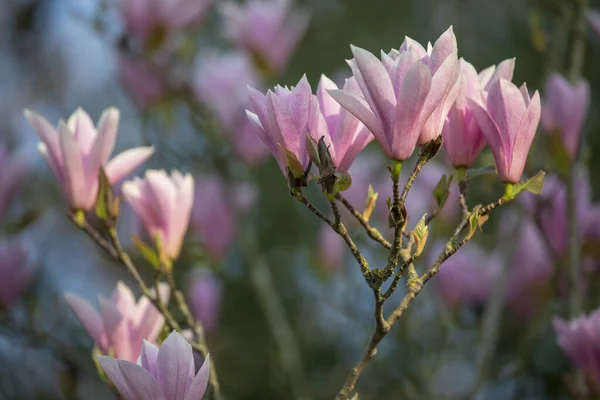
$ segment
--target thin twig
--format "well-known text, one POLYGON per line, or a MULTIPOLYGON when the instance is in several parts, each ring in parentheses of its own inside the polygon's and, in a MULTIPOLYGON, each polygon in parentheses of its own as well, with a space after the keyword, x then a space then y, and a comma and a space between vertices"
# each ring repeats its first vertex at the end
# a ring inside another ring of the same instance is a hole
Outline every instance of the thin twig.
POLYGON ((372 227, 359 211, 356 210, 351 203, 340 194, 338 193, 336 197, 346 208, 357 220, 364 228, 368 235, 374 240, 380 243, 385 249, 390 249, 392 245, 385 239, 377 228, 372 227))

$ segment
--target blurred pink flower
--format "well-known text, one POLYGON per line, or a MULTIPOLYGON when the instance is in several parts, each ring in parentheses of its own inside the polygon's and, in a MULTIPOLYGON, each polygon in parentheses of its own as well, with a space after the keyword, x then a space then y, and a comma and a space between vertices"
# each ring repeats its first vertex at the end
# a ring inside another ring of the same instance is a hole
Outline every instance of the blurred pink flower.
MULTIPOLYGON (((500 270, 500 260, 495 254, 491 254, 473 243, 469 243, 442 264, 435 280, 437 283, 439 292, 448 308, 453 309, 462 304, 477 306, 483 306, 489 297, 493 284, 500 270)), ((436 258, 444 245, 440 243, 432 247, 438 251, 432 252, 432 259, 436 258)))
MULTIPOLYGON (((138 358, 143 341, 156 342, 164 323, 164 318, 147 297, 141 296, 137 304, 132 292, 124 283, 119 281, 109 300, 99 295, 100 314, 84 299, 71 293, 66 293, 65 298, 69 306, 97 345, 102 354, 111 354, 120 359, 135 362, 138 358)), ((170 294, 168 285, 162 283, 159 288, 161 300, 166 304, 170 294)))
POLYGON ((234 149, 243 161, 251 165, 257 164, 264 160, 267 150, 263 142, 257 139, 257 128, 247 118, 245 111, 251 107, 248 95, 248 86, 255 87, 261 87, 262 83, 252 64, 246 55, 242 53, 228 53, 230 54, 206 56, 200 59, 195 74, 194 92, 200 100, 213 114, 222 128, 227 131, 234 149))
POLYGON ((120 81, 123 87, 137 107, 142 110, 157 102, 165 96, 167 89, 159 77, 151 70, 150 66, 142 61, 139 61, 127 56, 122 55, 119 57, 118 72, 120 81))
POLYGON ((503 78, 499 79, 491 83, 487 93, 487 98, 480 100, 469 98, 468 104, 484 134, 487 142, 493 152, 499 177, 503 182, 516 183, 521 179, 529 150, 536 132, 540 117, 541 107, 539 93, 535 92, 533 97, 530 96, 525 83, 519 89, 511 82, 503 78))
POLYGON ((496 67, 492 66, 484 70, 478 75, 474 67, 461 58, 461 74, 458 95, 448 114, 442 133, 444 137, 444 149, 453 167, 471 168, 486 143, 485 138, 468 104, 467 98, 479 98, 487 93, 486 87, 501 77, 511 81, 514 68, 514 59, 505 60, 496 67))
POLYGON ((233 200, 235 207, 240 215, 245 215, 251 212, 255 205, 258 198, 259 194, 256 187, 252 183, 248 182, 242 182, 235 184, 232 188, 232 192, 233 200))
POLYGON ((179 171, 173 171, 170 176, 163 170, 147 170, 143 179, 137 177, 130 181, 125 182, 122 186, 123 195, 142 221, 153 240, 160 240, 168 257, 173 261, 179 257, 185 235, 188 228, 194 197, 194 178, 189 174, 182 175, 179 171))
POLYGON ((317 246, 317 263, 322 269, 328 272, 332 272, 341 270, 343 266, 344 257, 346 253, 346 244, 340 235, 333 230, 330 226, 324 225, 319 230, 317 246))
POLYGON ((226 37, 236 46, 249 52, 258 59, 260 63, 264 63, 269 72, 279 73, 284 70, 303 35, 309 22, 309 14, 303 10, 293 8, 292 0, 247 0, 244 5, 228 1, 223 3, 220 9, 224 20, 226 37))
POLYGON ((119 111, 113 107, 105 110, 99 120, 96 128, 86 112, 79 108, 71 115, 67 123, 60 119, 57 130, 43 117, 26 109, 25 115, 42 141, 39 145, 39 150, 51 170, 59 182, 69 206, 74 209, 90 210, 95 205, 98 189, 98 175, 100 167, 104 166, 106 173, 111 184, 116 183, 133 171, 151 156, 154 151, 152 147, 138 147, 124 151, 109 161, 110 156, 114 148, 116 139, 119 120, 119 111))
POLYGON ((196 374, 192 347, 179 332, 173 331, 158 348, 148 341, 144 341, 141 347, 141 353, 137 362, 105 356, 97 356, 98 361, 106 374, 124 398, 126 400, 202 400, 208 384, 210 369, 210 360, 208 355, 196 374))
POLYGON ((253 88, 249 88, 250 99, 255 113, 247 111, 247 115, 257 128, 259 136, 276 159, 283 173, 287 177, 288 163, 285 157, 294 157, 301 170, 289 170, 294 179, 301 178, 309 165, 309 158, 306 149, 306 143, 305 134, 317 131, 310 125, 318 122, 313 116, 312 110, 317 106, 317 98, 312 94, 312 90, 305 75, 303 76, 296 86, 290 89, 286 87, 277 86, 274 91, 269 90, 266 95, 253 88), (289 152, 288 156, 284 153, 284 149, 289 152))
POLYGON ((28 169, 26 161, 23 157, 16 155, 10 156, 6 149, 0 145, 0 222, 4 214, 8 209, 20 186, 24 184, 24 179, 28 169))
POLYGON ((585 121, 588 113, 590 98, 590 90, 589 85, 586 80, 581 80, 573 86, 566 78, 556 73, 550 76, 546 84, 546 96, 542 107, 541 122, 544 128, 547 133, 558 133, 562 139, 563 144, 568 155, 574 160, 578 154, 585 121))
POLYGON ((155 37, 161 35, 167 36, 177 31, 202 22, 208 10, 212 3, 212 0, 157 0, 153 1, 143 0, 123 0, 121 8, 127 27, 128 34, 145 43, 155 37))
POLYGON ((188 290, 187 289, 188 296, 187 296, 191 311, 196 319, 200 321, 204 329, 208 332, 213 332, 217 330, 221 309, 221 304, 222 298, 221 287, 214 277, 207 273, 194 272, 190 275, 188 290))
POLYGON ((7 308, 14 304, 30 286, 34 278, 34 272, 33 259, 31 251, 22 240, 11 239, 0 242, 0 308, 7 308))
POLYGON ((569 321, 563 319, 559 317, 554 317, 553 324, 557 337, 558 344, 562 350, 575 366, 578 369, 585 373, 598 384, 600 384, 600 338, 598 334, 600 331, 600 310, 596 310, 588 315, 582 315, 569 321))
POLYGON ((509 277, 506 296, 507 304, 524 316, 530 316, 536 312, 546 298, 548 288, 553 271, 553 262, 546 245, 538 229, 530 219, 518 218, 520 230, 515 241, 515 247, 508 270, 509 277))
MULTIPOLYGON (((326 91, 338 89, 337 85, 324 75, 322 75, 317 90, 318 107, 313 108, 313 118, 319 122, 311 127, 317 131, 311 132, 311 136, 318 138, 324 136, 334 163, 338 171, 348 171, 352 163, 361 150, 374 139, 370 131, 353 115, 343 108, 326 91)), ((360 95, 360 90, 354 78, 346 79, 343 89, 347 91, 360 95)))
POLYGON ((212 257, 221 258, 226 254, 234 240, 238 227, 236 211, 231 202, 226 184, 217 176, 207 176, 199 179, 196 188, 190 224, 191 228, 200 240, 205 249, 212 257))
POLYGON ((365 124, 382 147, 387 157, 391 159, 404 160, 408 159, 414 151, 417 141, 422 144, 437 137, 441 133, 446 116, 458 92, 457 82, 460 75, 460 66, 458 61, 456 39, 453 31, 450 27, 436 42, 433 47, 429 46, 427 51, 417 42, 407 37, 399 50, 392 50, 389 54, 383 53, 380 60, 368 51, 351 45, 354 58, 349 63, 363 96, 344 90, 333 90, 329 92, 333 98, 365 124))
POLYGON ((587 14, 587 20, 591 27, 594 31, 596 34, 600 36, 600 13, 596 10, 589 10, 587 14))

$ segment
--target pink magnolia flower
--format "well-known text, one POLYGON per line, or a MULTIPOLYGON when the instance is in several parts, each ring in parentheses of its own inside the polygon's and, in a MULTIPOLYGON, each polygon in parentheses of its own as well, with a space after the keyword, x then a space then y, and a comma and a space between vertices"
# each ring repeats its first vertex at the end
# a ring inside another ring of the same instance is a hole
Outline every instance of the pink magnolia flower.
POLYGON ((417 142, 424 143, 438 136, 441 132, 446 115, 456 96, 460 67, 458 60, 456 41, 452 28, 448 28, 428 51, 415 41, 407 37, 399 50, 393 50, 388 54, 382 53, 381 61, 368 51, 352 46, 354 59, 349 62, 356 80, 362 91, 364 98, 346 90, 329 91, 333 98, 365 124, 379 142, 389 159, 407 160, 414 151, 417 142))
POLYGON ((172 260, 177 259, 180 253, 188 226, 194 198, 194 178, 189 174, 182 175, 179 171, 173 171, 170 176, 163 170, 147 170, 143 179, 137 177, 130 181, 125 182, 122 186, 122 191, 125 198, 142 221, 153 240, 160 240, 168 257, 172 260))
POLYGON ((264 159, 267 150, 263 143, 256 139, 256 127, 246 118, 245 109, 250 108, 247 86, 260 87, 262 84, 260 79, 247 55, 240 53, 230 53, 218 56, 213 55, 201 58, 196 70, 194 88, 195 94, 200 100, 213 114, 223 129, 227 131, 234 149, 244 162, 253 165, 260 163, 264 159))
POLYGON ((346 250, 346 244, 340 235, 334 231, 331 227, 325 225, 319 230, 317 248, 318 265, 324 270, 330 272, 341 270, 346 250))
POLYGON ((538 310, 545 298, 553 271, 553 262, 546 245, 537 228, 531 220, 519 218, 520 231, 515 242, 515 249, 508 272, 509 276, 506 297, 508 305, 524 316, 530 316, 538 310))
MULTIPOLYGON (((122 282, 118 282, 116 287, 109 299, 99 296, 100 314, 84 299, 71 293, 66 293, 65 298, 69 306, 97 345, 102 354, 112 354, 117 358, 134 362, 138 357, 144 339, 155 343, 164 323, 164 318, 147 297, 142 296, 137 303, 131 290, 122 282)), ((159 287, 161 300, 166 303, 169 297, 169 287, 164 284, 159 287)))
POLYGON ((213 332, 217 329, 219 316, 220 316, 222 295, 220 285, 212 276, 207 273, 192 273, 187 292, 191 311, 196 319, 200 321, 204 329, 208 332, 213 332))
MULTIPOLYGON (((500 268, 500 261, 498 257, 485 251, 474 243, 470 243, 456 253, 442 264, 436 279, 439 292, 448 308, 453 309, 462 304, 468 304, 474 306, 483 306, 487 300, 500 268)), ((433 248, 438 249, 431 254, 436 258, 443 247, 442 242, 433 248)))
POLYGON ((230 201, 226 185, 221 179, 216 176, 207 176, 198 181, 197 187, 192 209, 190 226, 193 232, 197 234, 205 249, 212 257, 218 258, 222 258, 228 250, 234 239, 238 228, 236 211, 230 201))
POLYGON ((543 104, 541 118, 541 122, 546 132, 550 133, 557 132, 562 138, 563 143, 568 155, 574 160, 579 152, 580 143, 583 130, 583 126, 588 112, 590 99, 590 89, 588 83, 584 80, 580 80, 577 84, 573 85, 561 75, 556 73, 551 75, 546 84, 546 98, 543 104))
POLYGON ((305 133, 317 131, 310 126, 319 122, 312 117, 312 111, 317 105, 317 99, 313 94, 307 79, 304 75, 295 88, 289 89, 285 87, 277 86, 274 91, 269 90, 265 96, 255 89, 249 88, 250 99, 255 112, 247 111, 248 118, 258 127, 259 136, 276 159, 284 175, 288 176, 286 172, 287 164, 284 149, 301 165, 303 171, 290 171, 294 178, 300 178, 309 165, 309 158, 306 149, 305 133))
POLYGON ((0 145, 0 220, 8 209, 13 199, 20 187, 24 183, 24 179, 27 172, 27 167, 26 162, 23 157, 16 155, 10 156, 4 147, 0 145))
POLYGON ((149 40, 158 35, 168 35, 178 30, 200 23, 204 18, 213 0, 160 0, 156 1, 138 0, 124 0, 122 3, 122 12, 127 26, 128 34, 145 43, 149 40))
POLYGON ((31 251, 27 247, 24 242, 18 240, 0 241, 0 308, 7 308, 14 304, 30 286, 34 277, 33 259, 31 251))
MULTIPOLYGON (((321 122, 315 128, 317 132, 310 132, 314 138, 324 136, 334 163, 338 171, 347 171, 357 155, 374 138, 370 131, 356 117, 346 110, 341 108, 339 104, 326 91, 338 89, 337 85, 326 76, 322 75, 317 91, 318 106, 313 109, 313 118, 321 122)), ((354 78, 349 78, 344 85, 344 90, 360 95, 360 90, 354 78)))
POLYGON ((483 132, 494 156, 499 177, 503 182, 517 183, 522 175, 529 150, 536 132, 540 117, 541 107, 539 93, 535 92, 533 97, 530 96, 525 84, 518 88, 508 80, 501 78, 490 84, 487 98, 479 101, 472 98, 468 100, 468 104, 483 132))
POLYGON ((225 2, 221 7, 221 13, 224 18, 225 34, 232 43, 239 48, 244 49, 257 57, 260 63, 264 63, 269 71, 278 73, 284 70, 306 29, 309 21, 309 14, 303 10, 295 9, 291 0, 248 0, 244 5, 232 2, 225 2))
POLYGON ((596 310, 588 315, 582 315, 569 321, 556 317, 553 320, 554 329, 557 335, 558 345, 575 366, 592 378, 595 382, 600 384, 600 338, 597 333, 600 332, 600 310, 596 310))
POLYGON ((72 114, 67 123, 60 119, 57 130, 43 117, 26 109, 25 115, 42 141, 39 145, 39 150, 48 165, 62 187, 63 193, 70 207, 76 209, 90 210, 94 206, 98 190, 98 175, 100 167, 104 166, 109 181, 113 184, 119 181, 138 167, 151 156, 154 151, 152 147, 141 147, 130 149, 109 160, 115 144, 119 120, 119 111, 113 107, 105 110, 99 120, 96 128, 87 113, 79 108, 72 114))
POLYGON ((142 110, 147 108, 161 99, 166 95, 167 89, 159 77, 151 70, 150 66, 142 61, 135 60, 127 56, 119 56, 118 73, 121 84, 136 106, 142 110))
POLYGON ((208 384, 210 368, 210 360, 208 355, 196 375, 195 370, 192 346, 178 332, 173 331, 158 348, 147 340, 142 343, 140 356, 136 363, 123 359, 117 359, 107 356, 97 356, 98 361, 106 374, 126 400, 198 400, 202 399, 208 384))
POLYGON ((468 104, 467 98, 479 98, 487 93, 487 88, 500 77, 511 81, 514 69, 514 59, 506 60, 499 64, 497 69, 494 65, 486 69, 479 74, 471 64, 462 59, 460 60, 461 72, 458 94, 455 102, 449 112, 442 133, 444 137, 444 149, 453 167, 469 168, 473 165, 486 143, 483 133, 468 104))

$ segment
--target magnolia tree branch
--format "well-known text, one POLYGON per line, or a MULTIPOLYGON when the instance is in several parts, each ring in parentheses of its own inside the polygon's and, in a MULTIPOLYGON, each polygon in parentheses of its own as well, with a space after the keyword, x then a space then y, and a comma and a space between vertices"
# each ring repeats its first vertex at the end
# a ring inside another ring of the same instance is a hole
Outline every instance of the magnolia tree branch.
MULTIPOLYGON (((123 250, 114 227, 108 227, 107 231, 110 240, 107 240, 93 227, 86 221, 71 212, 70 212, 66 215, 74 223, 76 227, 83 231, 94 240, 95 243, 114 259, 124 266, 136 282, 144 296, 148 298, 164 317, 166 325, 171 329, 182 333, 183 329, 168 309, 166 304, 160 298, 158 291, 155 292, 146 284, 139 271, 127 253, 123 250)), ((208 352, 200 323, 193 319, 181 292, 177 289, 170 273, 166 273, 169 283, 178 306, 190 328, 194 329, 195 341, 189 344, 197 351, 205 358, 208 352)), ((217 374, 214 367, 214 362, 211 362, 211 369, 209 381, 209 385, 211 388, 212 399, 221 400, 220 389, 217 374)))
MULTIPOLYGON (((404 254, 405 259, 388 290, 381 296, 377 290, 375 312, 376 326, 361 361, 352 369, 343 387, 337 395, 336 400, 348 400, 361 374, 377 352, 378 345, 392 328, 397 321, 420 292, 427 281, 433 277, 439 271, 441 264, 468 242, 472 236, 468 235, 461 236, 469 221, 469 217, 476 213, 478 217, 486 215, 492 210, 509 200, 503 197, 484 207, 476 208, 466 214, 458 225, 453 235, 448 241, 444 249, 430 268, 424 274, 419 277, 416 272, 412 263, 416 259, 415 255, 408 256, 404 254), (398 305, 392 312, 386 320, 383 316, 383 304, 391 295, 397 287, 403 271, 408 268, 407 292, 398 305)), ((402 253, 409 251, 410 245, 402 253)))
POLYGON ((344 206, 356 219, 364 228, 369 237, 382 245, 384 248, 389 249, 392 247, 391 243, 386 240, 382 235, 379 230, 371 226, 366 218, 364 218, 363 214, 356 210, 351 203, 340 194, 338 193, 336 197, 344 206))

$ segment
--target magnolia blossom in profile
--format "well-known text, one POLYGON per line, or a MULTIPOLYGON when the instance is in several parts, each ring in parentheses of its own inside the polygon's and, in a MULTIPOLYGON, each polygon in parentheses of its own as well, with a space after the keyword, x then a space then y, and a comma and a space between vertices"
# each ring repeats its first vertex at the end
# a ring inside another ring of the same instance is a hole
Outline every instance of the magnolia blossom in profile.
POLYGON ((183 174, 178 171, 173 171, 169 176, 165 170, 147 170, 143 179, 138 177, 126 182, 122 186, 123 195, 141 220, 153 240, 160 241, 167 256, 172 260, 178 259, 189 223, 194 197, 194 178, 189 174, 183 174))
POLYGON ((199 60, 195 73, 195 79, 193 88, 196 96, 212 114, 220 125, 228 134, 232 145, 237 155, 245 162, 250 165, 255 165, 261 162, 267 154, 267 150, 263 143, 257 139, 257 127, 248 120, 244 110, 251 108, 247 87, 261 87, 262 83, 251 62, 246 54, 239 52, 226 54, 202 56, 199 60))
POLYGON ((0 309, 7 308, 14 304, 31 285, 34 278, 34 273, 33 258, 30 246, 27 246, 25 242, 15 239, 0 242, 0 309))
POLYGON ((247 111, 248 118, 258 127, 257 133, 276 159, 286 178, 288 167, 291 175, 294 179, 301 178, 304 174, 309 165, 309 158, 306 148, 305 132, 315 132, 316 128, 310 126, 319 122, 312 116, 314 107, 317 107, 317 101, 305 75, 303 76, 296 86, 290 89, 286 87, 277 86, 274 91, 269 90, 265 96, 254 88, 249 88, 250 99, 255 112, 247 111))
POLYGON ((71 116, 66 124, 60 119, 57 130, 45 118, 29 110, 25 110, 25 115, 42 141, 39 145, 39 151, 60 184, 64 195, 70 207, 76 209, 90 210, 94 206, 99 186, 98 176, 100 167, 104 167, 110 184, 114 184, 132 172, 151 156, 154 151, 152 147, 140 147, 127 150, 121 153, 109 161, 110 156, 114 148, 117 134, 119 119, 119 111, 113 107, 105 110, 99 120, 96 128, 88 114, 79 107, 71 116))
MULTIPOLYGON (((71 293, 65 293, 65 299, 71 309, 95 342, 102 354, 111 354, 120 359, 135 362, 138 358, 143 341, 155 342, 164 324, 164 318, 147 297, 141 296, 137 303, 131 290, 122 282, 118 282, 117 286, 109 299, 99 296, 100 312, 96 311, 87 301, 80 297, 71 293)), ((161 301, 167 303, 170 293, 167 284, 161 284, 159 288, 161 301)))
MULTIPOLYGON (((322 74, 317 91, 318 107, 313 110, 313 118, 320 122, 311 127, 317 132, 311 132, 313 137, 325 136, 325 142, 329 145, 329 151, 337 170, 346 172, 360 151, 374 138, 370 131, 353 115, 342 107, 329 95, 328 90, 338 90, 338 85, 322 74)), ((346 79, 343 89, 347 91, 360 95, 360 90, 354 78, 346 79)))
POLYGON ((468 104, 484 134, 494 156, 499 177, 503 181, 509 183, 516 183, 521 179, 528 153, 539 123, 541 110, 540 97, 537 90, 531 98, 525 83, 519 88, 511 82, 500 77, 495 82, 491 83, 487 92, 487 98, 477 99, 469 98, 468 104))
POLYGON ((575 160, 579 150, 583 128, 589 107, 590 99, 590 90, 589 85, 586 81, 582 79, 575 84, 571 84, 568 80, 559 74, 556 73, 550 76, 546 84, 545 97, 542 107, 541 123, 547 133, 556 133, 560 135, 565 149, 572 160, 575 160))
POLYGON ((125 400, 201 400, 207 388, 210 370, 210 360, 208 355, 196 374, 192 347, 182 335, 174 331, 163 341, 159 348, 145 340, 141 346, 141 353, 136 363, 129 360, 103 356, 96 356, 101 367, 125 400))
POLYGON ((122 14, 125 21, 128 34, 148 45, 152 45, 156 43, 147 43, 162 39, 177 31, 202 22, 213 0, 159 0, 155 1, 139 0, 124 0, 120 2, 122 14))
POLYGON ((124 55, 120 55, 118 63, 118 73, 121 84, 134 103, 138 108, 143 110, 156 103, 166 95, 167 89, 164 84, 156 73, 152 71, 151 67, 143 61, 139 61, 124 55))
POLYGON ((225 182, 216 176, 207 176, 199 179, 196 188, 190 222, 190 228, 198 237, 204 248, 212 257, 221 258, 226 254, 235 237, 238 226, 236 211, 230 200, 225 182))
POLYGON ((487 88, 500 77, 510 81, 512 78, 515 64, 514 59, 509 59, 502 62, 497 66, 492 66, 484 70, 478 75, 473 65, 461 58, 460 62, 461 72, 458 94, 455 102, 450 109, 442 131, 444 139, 444 147, 447 157, 454 168, 471 168, 486 143, 483 133, 468 104, 467 98, 480 98, 487 95, 487 88))
POLYGON ((5 213, 8 209, 14 197, 21 186, 24 182, 24 179, 27 172, 27 164, 25 159, 19 155, 9 155, 7 150, 2 146, 0 144, 0 221, 5 213))
MULTIPOLYGON (((489 297, 494 281, 497 277, 500 270, 500 260, 497 256, 479 247, 474 243, 468 243, 455 254, 442 264, 436 278, 439 292, 448 308, 453 309, 462 304, 467 304, 473 306, 483 306, 489 297)), ((433 258, 437 257, 444 246, 443 242, 432 247, 437 250, 432 252, 433 258)))
POLYGON ((220 10, 224 20, 226 37, 238 48, 246 50, 256 58, 260 66, 264 66, 269 72, 279 73, 284 70, 303 35, 309 22, 309 14, 303 10, 294 8, 292 0, 248 0, 244 3, 239 3, 228 1, 223 3, 220 10))
POLYGON ((553 318, 553 324, 557 337, 557 341, 559 346, 575 367, 583 372, 599 385, 600 383, 600 338, 597 333, 600 332, 600 310, 596 310, 588 315, 582 315, 571 320, 565 320, 559 317, 553 318))
POLYGON ((458 61, 456 39, 453 31, 450 27, 427 51, 418 43, 407 37, 399 50, 392 50, 389 54, 383 53, 380 60, 367 50, 352 46, 353 59, 349 63, 358 84, 362 91, 362 96, 347 90, 333 90, 329 92, 334 99, 355 116, 371 131, 383 149, 388 158, 402 161, 408 159, 414 151, 417 141, 421 144, 436 138, 441 133, 446 116, 458 92, 458 80, 460 72, 460 65, 458 61))
POLYGON ((192 313, 196 319, 200 321, 206 332, 213 332, 217 330, 221 309, 222 294, 220 286, 216 279, 208 273, 196 271, 190 275, 189 284, 187 292, 187 299, 192 313))

